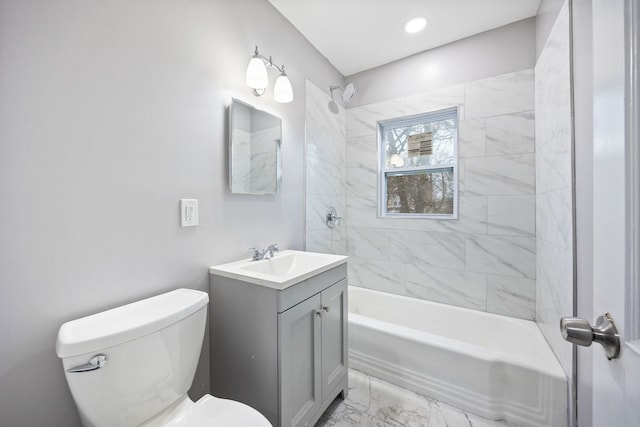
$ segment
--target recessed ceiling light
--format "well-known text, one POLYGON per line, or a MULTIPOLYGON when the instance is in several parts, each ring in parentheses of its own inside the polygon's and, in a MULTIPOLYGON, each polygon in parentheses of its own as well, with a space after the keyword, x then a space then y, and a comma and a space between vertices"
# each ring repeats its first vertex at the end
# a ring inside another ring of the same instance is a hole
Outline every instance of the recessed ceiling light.
POLYGON ((417 17, 408 21, 405 25, 405 31, 408 33, 416 33, 421 31, 425 28, 427 23, 427 19, 423 17, 417 17))

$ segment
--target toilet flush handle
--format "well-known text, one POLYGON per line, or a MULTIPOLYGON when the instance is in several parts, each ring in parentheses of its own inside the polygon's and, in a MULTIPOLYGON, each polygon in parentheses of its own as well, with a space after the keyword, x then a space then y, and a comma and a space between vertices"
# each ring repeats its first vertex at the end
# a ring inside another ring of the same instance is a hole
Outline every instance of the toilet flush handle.
POLYGON ((91 358, 88 363, 74 367, 74 368, 67 369, 67 372, 73 373, 93 371, 102 368, 107 363, 108 359, 106 355, 102 354, 98 354, 91 358))

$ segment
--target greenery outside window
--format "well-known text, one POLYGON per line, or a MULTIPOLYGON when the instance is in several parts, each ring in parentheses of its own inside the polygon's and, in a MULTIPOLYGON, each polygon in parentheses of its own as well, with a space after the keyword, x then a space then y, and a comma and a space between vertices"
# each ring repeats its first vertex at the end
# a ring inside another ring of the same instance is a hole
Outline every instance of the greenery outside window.
POLYGON ((438 111, 378 122, 379 172, 379 187, 378 205, 379 215, 383 217, 433 218, 442 219, 457 219, 457 184, 457 107, 438 111))

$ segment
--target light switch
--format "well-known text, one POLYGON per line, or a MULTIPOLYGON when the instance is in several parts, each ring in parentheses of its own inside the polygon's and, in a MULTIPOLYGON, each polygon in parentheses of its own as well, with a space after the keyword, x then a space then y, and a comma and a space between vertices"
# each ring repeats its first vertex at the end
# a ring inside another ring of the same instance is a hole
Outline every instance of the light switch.
POLYGON ((180 199, 181 223, 182 227, 194 226, 198 225, 198 199, 180 199))

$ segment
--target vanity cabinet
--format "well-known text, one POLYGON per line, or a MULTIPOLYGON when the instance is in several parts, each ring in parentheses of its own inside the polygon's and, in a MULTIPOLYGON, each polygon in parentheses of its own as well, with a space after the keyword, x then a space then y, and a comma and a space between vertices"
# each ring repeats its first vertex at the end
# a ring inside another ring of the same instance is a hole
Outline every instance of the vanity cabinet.
POLYGON ((254 407, 267 417, 274 427, 292 427, 313 426, 336 396, 340 394, 347 397, 347 273, 345 263, 283 289, 275 289, 266 286, 211 274, 210 279, 211 383, 213 395, 240 401, 254 407))

